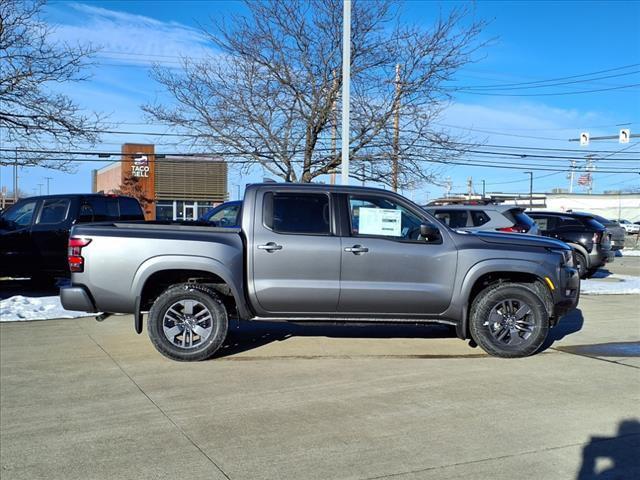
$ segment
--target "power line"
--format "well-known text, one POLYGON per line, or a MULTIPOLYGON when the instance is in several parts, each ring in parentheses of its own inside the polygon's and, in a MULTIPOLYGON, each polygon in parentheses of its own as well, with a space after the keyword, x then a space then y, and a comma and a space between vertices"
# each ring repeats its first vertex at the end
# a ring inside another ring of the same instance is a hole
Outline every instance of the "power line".
MULTIPOLYGON (((562 160, 575 160, 577 156, 542 155, 535 153, 520 153, 489 150, 481 150, 482 146, 475 148, 457 148, 434 145, 428 145, 417 143, 409 144, 402 144, 402 146, 407 147, 429 148, 435 150, 441 150, 463 154, 473 153, 483 155, 498 155, 511 158, 517 158, 521 159, 528 158, 562 160)), ((43 154, 84 155, 113 156, 132 155, 114 151, 71 151, 47 149, 0 148, 0 152, 13 152, 17 151, 22 153, 43 154)), ((222 156, 261 155, 273 155, 273 151, 256 150, 248 150, 231 152, 227 151, 223 152, 209 152, 205 153, 193 152, 157 152, 153 154, 157 157, 163 156, 182 157, 188 157, 209 156, 213 155, 222 156)), ((371 148, 390 147, 386 143, 384 144, 371 144, 362 148, 371 148)), ((616 162, 627 161, 640 161, 640 158, 623 158, 625 159, 611 160, 616 162)), ((332 147, 318 147, 314 151, 331 151, 332 147)), ((417 154, 404 150, 401 155, 415 155, 417 154)), ((295 150, 286 153, 296 154, 302 152, 302 150, 295 150)), ((582 154, 589 154, 594 152, 583 151, 582 154)), ((474 146, 474 144, 466 144, 466 146, 474 146)), ((612 153, 608 151, 604 153, 612 153)))
POLYGON ((564 92, 545 93, 525 94, 518 94, 496 93, 490 93, 471 91, 465 91, 461 93, 473 95, 494 96, 528 97, 545 96, 558 96, 580 94, 610 91, 625 89, 640 86, 640 83, 636 84, 632 84, 613 87, 598 89, 564 92))
MULTIPOLYGON (((417 157, 426 163, 433 163, 449 165, 469 166, 487 168, 515 169, 520 170, 527 168, 531 170, 557 172, 569 172, 570 168, 564 167, 541 165, 534 166, 503 163, 486 160, 456 161, 449 160, 427 159, 414 154, 405 154, 404 157, 417 157)), ((154 162, 179 164, 190 163, 211 163, 215 161, 222 161, 219 154, 190 154, 184 155, 186 158, 174 158, 179 155, 160 154, 148 155, 154 157, 147 161, 154 162)), ((122 163, 127 160, 121 159, 116 159, 64 157, 50 158, 44 160, 51 162, 71 162, 122 163)), ((366 156, 353 156, 354 160, 370 162, 388 162, 388 155, 375 154, 366 156)), ((224 160, 227 164, 238 164, 243 165, 261 163, 256 160, 244 160, 233 158, 224 160)), ((598 170, 599 173, 638 173, 638 169, 624 170, 607 168, 598 170)), ((8 157, 0 157, 0 160, 4 160, 9 164, 15 160, 8 157)), ((292 158, 291 163, 304 164, 304 159, 296 160, 292 158)), ((133 154, 128 154, 124 156, 133 156, 133 154)))
POLYGON ((459 91, 476 90, 486 91, 489 90, 520 90, 540 88, 546 88, 554 86, 559 86, 582 83, 590 83, 596 80, 599 80, 624 76, 632 75, 640 73, 640 71, 636 70, 634 71, 611 75, 603 76, 580 80, 576 80, 565 82, 550 83, 542 85, 523 86, 513 87, 493 87, 491 88, 487 87, 482 89, 467 87, 462 87, 458 88, 459 91))
POLYGON ((505 84, 482 85, 470 86, 465 88, 495 88, 528 85, 566 80, 605 73, 622 70, 635 67, 640 66, 640 63, 635 63, 627 65, 604 70, 596 71, 588 73, 569 76, 552 78, 550 79, 526 82, 511 83, 505 84))

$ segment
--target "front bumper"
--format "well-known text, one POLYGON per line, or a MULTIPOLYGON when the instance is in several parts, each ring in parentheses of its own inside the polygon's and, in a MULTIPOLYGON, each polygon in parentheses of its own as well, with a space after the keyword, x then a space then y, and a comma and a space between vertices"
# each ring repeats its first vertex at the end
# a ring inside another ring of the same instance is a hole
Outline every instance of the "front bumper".
POLYGON ((553 318, 558 319, 570 311, 577 307, 580 295, 580 278, 577 270, 572 267, 561 267, 559 274, 559 281, 557 286, 553 292, 554 305, 553 318))
POLYGON ((97 312, 96 308, 90 294, 88 292, 83 286, 73 286, 60 287, 60 299, 63 306, 66 310, 88 312, 93 313, 97 312))

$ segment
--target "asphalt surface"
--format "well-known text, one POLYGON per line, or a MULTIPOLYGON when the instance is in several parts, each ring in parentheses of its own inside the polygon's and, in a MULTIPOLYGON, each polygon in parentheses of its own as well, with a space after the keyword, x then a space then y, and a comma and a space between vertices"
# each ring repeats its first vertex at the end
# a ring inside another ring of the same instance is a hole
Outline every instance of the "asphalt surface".
MULTIPOLYGON (((154 350, 145 334, 135 335, 131 316, 118 316, 97 324, 92 318, 0 324, 0 478, 9 479, 321 479, 551 479, 640 478, 640 295, 583 296, 579 308, 554 329, 552 340, 541 353, 525 359, 507 360, 493 358, 457 339, 447 327, 341 327, 243 323, 233 327, 229 340, 215 360, 188 364, 169 361, 154 350)), ((640 258, 628 258, 610 265, 611 272, 640 275, 640 258)))

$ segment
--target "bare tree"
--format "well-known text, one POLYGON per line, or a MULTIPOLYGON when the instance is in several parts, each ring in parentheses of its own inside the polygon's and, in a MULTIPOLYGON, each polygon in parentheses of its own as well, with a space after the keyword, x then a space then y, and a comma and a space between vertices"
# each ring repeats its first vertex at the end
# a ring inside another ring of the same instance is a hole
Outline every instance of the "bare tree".
POLYGON ((154 199, 148 196, 138 177, 128 175, 123 180, 118 189, 113 191, 112 193, 129 196, 135 198, 140 204, 147 218, 149 218, 152 212, 152 208, 154 204, 154 199))
MULTIPOLYGON (((196 134, 199 142, 260 165, 272 174, 289 181, 308 182, 339 167, 340 155, 332 146, 332 132, 339 131, 335 109, 340 106, 342 30, 342 0, 295 0, 284 2, 246 2, 249 16, 235 16, 227 23, 217 23, 207 35, 221 54, 200 59, 184 58, 181 74, 156 66, 152 76, 167 89, 175 101, 170 106, 157 103, 142 106, 151 118, 196 134)), ((469 18, 467 9, 455 9, 428 29, 402 24, 395 3, 385 0, 372 2, 355 0, 353 6, 351 66, 352 80, 350 151, 353 177, 402 187, 418 181, 435 182, 441 166, 458 153, 459 148, 446 133, 438 130, 433 123, 451 98, 446 84, 482 44, 477 39, 484 25, 469 18), (394 159, 398 159, 397 175, 393 175, 394 159)))
MULTIPOLYGON (((51 85, 87 79, 81 70, 92 51, 88 46, 72 46, 51 41, 52 29, 39 19, 45 0, 0 0, 0 133, 3 138, 3 146, 10 145, 18 150, 27 146, 31 149, 75 146, 80 142, 93 144, 97 139, 96 131, 100 126, 100 119, 98 115, 87 116, 68 96, 55 92, 51 85)), ((19 152, 18 163, 23 166, 37 165, 58 169, 69 168, 69 162, 48 161, 45 156, 19 152)), ((13 155, 8 155, 4 152, 0 161, 4 165, 14 162, 13 155)))

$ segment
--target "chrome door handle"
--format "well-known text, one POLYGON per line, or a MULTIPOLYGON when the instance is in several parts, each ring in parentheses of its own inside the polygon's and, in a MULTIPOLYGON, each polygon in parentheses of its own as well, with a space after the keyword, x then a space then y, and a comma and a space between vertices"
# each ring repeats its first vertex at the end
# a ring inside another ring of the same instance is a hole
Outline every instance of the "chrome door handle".
POLYGON ((346 252, 350 252, 356 255, 363 254, 361 253, 366 253, 370 250, 366 247, 364 247, 360 245, 355 245, 352 247, 348 247, 344 248, 345 253, 346 252))
POLYGON ((258 245, 257 248, 262 250, 266 250, 267 252, 271 252, 283 249, 282 245, 279 245, 274 242, 269 242, 266 244, 262 245, 258 245))

